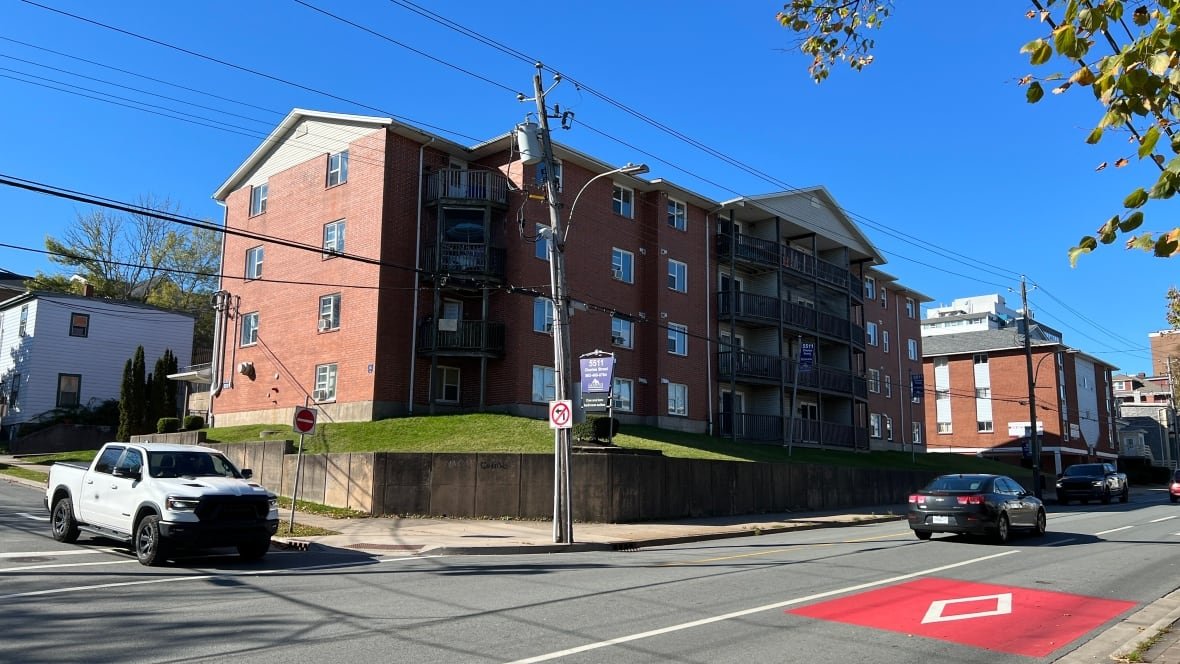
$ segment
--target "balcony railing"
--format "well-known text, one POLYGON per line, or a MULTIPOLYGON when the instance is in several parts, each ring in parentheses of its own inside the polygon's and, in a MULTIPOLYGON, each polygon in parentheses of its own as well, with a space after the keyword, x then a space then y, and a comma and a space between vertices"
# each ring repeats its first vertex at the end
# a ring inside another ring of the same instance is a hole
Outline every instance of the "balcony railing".
POLYGON ((853 449, 866 449, 868 445, 868 430, 852 425, 795 418, 792 423, 791 418, 774 415, 720 412, 718 416, 718 434, 723 437, 733 437, 744 441, 786 444, 788 439, 785 433, 788 428, 792 428, 791 443, 818 445, 826 447, 853 449))
POLYGON ((502 277, 505 273, 506 253, 504 249, 492 247, 484 243, 445 242, 440 245, 431 245, 423 248, 423 266, 427 271, 485 277, 502 277))
POLYGON ((461 169, 442 169, 427 176, 425 200, 430 203, 445 199, 496 203, 503 205, 507 203, 508 183, 507 178, 499 172, 461 169))
POLYGON ((793 385, 797 374, 798 386, 805 389, 821 389, 825 391, 867 398, 867 381, 849 370, 813 364, 809 371, 797 371, 797 361, 779 356, 756 353, 743 350, 725 350, 717 353, 718 377, 720 381, 733 380, 738 382, 759 384, 778 383, 793 385))
POLYGON ((723 319, 733 316, 740 320, 760 322, 777 325, 780 318, 780 300, 774 297, 740 292, 735 294, 727 292, 717 292, 718 316, 723 319))
POLYGON ((418 330, 418 352, 423 353, 437 352, 441 354, 487 356, 503 356, 505 344, 505 328, 503 323, 488 321, 475 321, 450 319, 434 320, 428 319, 420 324, 418 330))
POLYGON ((742 351, 723 351, 718 353, 718 374, 725 379, 732 377, 740 380, 765 383, 770 382, 779 383, 783 378, 786 359, 778 356, 753 353, 742 351))
POLYGON ((779 264, 779 253, 781 246, 778 242, 762 239, 739 233, 733 236, 725 235, 717 235, 717 251, 719 258, 726 259, 733 257, 737 262, 769 268, 777 268, 779 264))
POLYGON ((859 301, 863 299, 863 282, 843 266, 818 258, 795 247, 738 233, 733 235, 717 234, 716 246, 719 260, 732 259, 736 262, 759 267, 776 268, 817 280, 853 294, 859 301))

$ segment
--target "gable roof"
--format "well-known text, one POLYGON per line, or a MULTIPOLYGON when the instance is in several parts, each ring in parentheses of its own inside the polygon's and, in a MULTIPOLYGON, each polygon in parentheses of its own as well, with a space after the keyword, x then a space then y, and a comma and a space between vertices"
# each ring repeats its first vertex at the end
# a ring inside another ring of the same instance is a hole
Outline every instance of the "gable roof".
MULTIPOLYGON (((1009 328, 982 330, 931 336, 923 336, 922 341, 922 357, 957 355, 1006 350, 1022 350, 1024 346, 1024 336, 1014 327, 1009 328)), ((1034 348, 1048 347, 1052 348, 1057 347, 1066 348, 1060 342, 1037 339, 1032 339, 1029 344, 1034 348)))

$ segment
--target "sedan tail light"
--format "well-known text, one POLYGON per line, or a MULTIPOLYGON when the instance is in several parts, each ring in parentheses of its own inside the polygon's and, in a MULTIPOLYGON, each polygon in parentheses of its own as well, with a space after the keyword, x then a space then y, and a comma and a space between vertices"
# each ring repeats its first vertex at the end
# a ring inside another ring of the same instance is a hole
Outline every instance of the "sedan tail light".
POLYGON ((1171 488, 1173 490, 1180 490, 1180 482, 1175 482, 1177 483, 1172 483, 1171 488))
POLYGON ((911 494, 908 498, 909 504, 926 504, 926 496, 917 494, 911 494))
POLYGON ((963 505, 980 505, 984 504, 984 496, 980 495, 967 495, 965 496, 958 496, 957 499, 958 504, 963 505))

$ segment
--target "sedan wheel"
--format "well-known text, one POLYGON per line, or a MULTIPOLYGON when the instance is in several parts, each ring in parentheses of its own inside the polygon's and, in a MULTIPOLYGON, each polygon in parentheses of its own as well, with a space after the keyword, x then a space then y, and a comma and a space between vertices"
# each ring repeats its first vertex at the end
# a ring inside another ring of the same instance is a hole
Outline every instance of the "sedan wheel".
POLYGON ((1042 536, 1045 534, 1047 526, 1047 520, 1045 511, 1043 509, 1039 509, 1036 516, 1036 521, 1035 534, 1038 536, 1042 536))
POLYGON ((1007 514, 1001 514, 998 520, 995 535, 996 541, 1001 544, 1007 543, 1010 537, 1010 523, 1007 514))

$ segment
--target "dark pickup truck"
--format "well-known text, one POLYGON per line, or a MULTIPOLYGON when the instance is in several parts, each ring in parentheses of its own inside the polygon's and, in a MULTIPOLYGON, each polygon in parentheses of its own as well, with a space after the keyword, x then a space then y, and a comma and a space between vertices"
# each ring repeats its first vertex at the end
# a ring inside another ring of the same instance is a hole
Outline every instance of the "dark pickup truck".
POLYGON ((1105 504, 1110 503, 1113 496, 1117 496, 1120 502, 1126 503, 1129 498, 1129 483, 1125 474, 1117 471, 1114 465, 1107 463, 1074 464, 1066 468, 1063 474, 1059 476, 1056 482, 1056 490, 1058 502, 1063 505, 1077 499, 1084 504, 1092 500, 1099 500, 1105 504))

